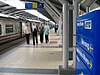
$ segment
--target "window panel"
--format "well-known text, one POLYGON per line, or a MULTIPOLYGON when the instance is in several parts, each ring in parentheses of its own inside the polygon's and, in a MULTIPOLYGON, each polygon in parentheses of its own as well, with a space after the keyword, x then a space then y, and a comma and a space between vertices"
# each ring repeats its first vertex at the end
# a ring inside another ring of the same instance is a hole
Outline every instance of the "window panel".
POLYGON ((6 24, 6 33, 13 33, 13 25, 11 24, 6 24))

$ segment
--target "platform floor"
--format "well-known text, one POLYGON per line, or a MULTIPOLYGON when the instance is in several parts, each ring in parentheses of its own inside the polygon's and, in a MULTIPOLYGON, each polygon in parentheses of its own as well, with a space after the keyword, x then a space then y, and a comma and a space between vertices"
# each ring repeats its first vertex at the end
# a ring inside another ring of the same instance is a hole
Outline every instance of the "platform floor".
POLYGON ((45 43, 45 42, 41 44, 40 42, 39 45, 32 46, 34 45, 32 45, 32 41, 31 39, 31 44, 29 45, 26 44, 26 42, 11 50, 1 55, 0 56, 0 75, 57 75, 58 71, 58 66, 62 64, 62 48, 59 47, 59 45, 58 41, 60 40, 59 37, 60 36, 56 36, 58 35, 54 33, 54 30, 51 30, 50 34, 50 38, 49 36, 50 40, 48 44, 45 43))

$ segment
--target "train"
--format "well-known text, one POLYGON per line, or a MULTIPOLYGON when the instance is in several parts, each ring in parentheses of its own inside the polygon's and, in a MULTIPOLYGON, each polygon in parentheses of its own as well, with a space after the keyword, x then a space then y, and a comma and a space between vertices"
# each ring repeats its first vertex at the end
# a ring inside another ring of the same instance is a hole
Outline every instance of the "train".
POLYGON ((30 26, 32 23, 31 21, 20 19, 18 19, 10 17, 6 17, 0 16, 0 51, 4 51, 4 49, 8 49, 7 48, 21 42, 26 39, 23 37, 25 36, 24 31, 24 26, 25 28, 26 24, 27 21, 30 26))
MULTIPOLYGON (((31 30, 31 26, 33 22, 33 21, 26 20, 20 19, 18 17, 18 19, 10 17, 8 17, 0 16, 0 52, 1 52, 8 48, 14 46, 12 45, 16 45, 16 44, 21 42, 24 41, 25 41, 25 36, 24 29, 26 25, 26 22, 30 27, 31 30)), ((38 27, 40 25, 41 21, 39 22, 34 21, 38 27)), ((49 23, 50 27, 53 27, 53 24, 49 23)), ((45 22, 44 23, 45 25, 45 22)))

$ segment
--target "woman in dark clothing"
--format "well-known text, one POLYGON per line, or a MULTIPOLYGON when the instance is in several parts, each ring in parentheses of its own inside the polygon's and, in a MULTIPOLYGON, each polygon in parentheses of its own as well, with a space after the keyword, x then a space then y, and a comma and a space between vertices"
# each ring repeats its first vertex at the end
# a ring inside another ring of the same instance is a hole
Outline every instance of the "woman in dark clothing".
POLYGON ((42 23, 39 27, 39 31, 40 37, 40 42, 43 43, 43 39, 44 29, 44 27, 42 23))
POLYGON ((33 41, 33 45, 35 45, 35 41, 38 46, 38 36, 37 32, 38 32, 35 24, 33 22, 32 29, 33 41))

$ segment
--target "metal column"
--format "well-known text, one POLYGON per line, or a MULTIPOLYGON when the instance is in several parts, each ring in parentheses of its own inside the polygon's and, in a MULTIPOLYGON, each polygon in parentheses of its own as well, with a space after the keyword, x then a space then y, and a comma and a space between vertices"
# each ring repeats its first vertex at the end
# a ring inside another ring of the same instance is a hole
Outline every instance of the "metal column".
MULTIPOLYGON (((78 7, 79 9, 79 4, 80 0, 73 0, 74 11, 73 12, 73 47, 76 47, 76 18, 79 14, 79 10, 78 7)), ((73 68, 76 68, 76 49, 74 49, 73 54, 73 68)))
POLYGON ((68 16, 68 3, 67 1, 64 5, 63 3, 63 67, 64 69, 68 69, 68 64, 69 54, 69 50, 68 52, 69 48, 69 27, 68 23, 69 25, 68 21, 69 23, 68 16))
POLYGON ((68 7, 68 2, 65 0, 59 0, 63 5, 63 67, 62 65, 63 69, 68 69, 68 64, 69 54, 69 50, 68 52, 69 48, 69 20, 68 7))
POLYGON ((90 10, 90 7, 86 7, 86 12, 87 14, 90 10))

